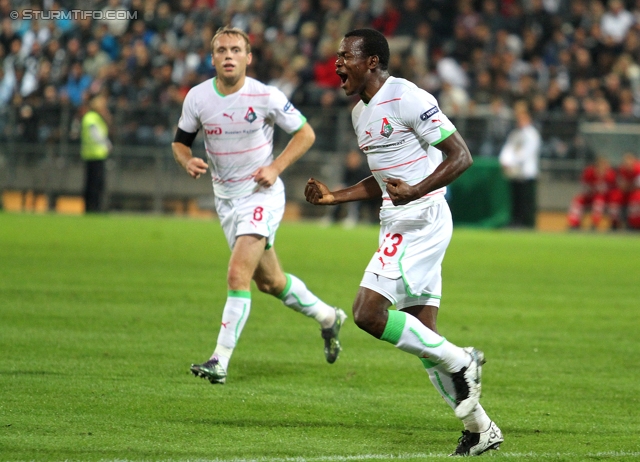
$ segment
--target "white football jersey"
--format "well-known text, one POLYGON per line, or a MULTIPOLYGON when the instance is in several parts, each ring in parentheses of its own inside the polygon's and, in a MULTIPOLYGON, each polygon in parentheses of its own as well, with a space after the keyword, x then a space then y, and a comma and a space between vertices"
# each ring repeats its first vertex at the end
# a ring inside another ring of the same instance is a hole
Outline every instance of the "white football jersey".
POLYGON ((399 178, 411 185, 417 184, 432 173, 443 160, 443 153, 434 146, 456 131, 455 127, 441 111, 434 96, 419 88, 411 82, 401 78, 389 77, 367 105, 362 100, 352 110, 352 121, 360 149, 366 154, 369 166, 383 193, 382 197, 381 220, 385 221, 400 218, 404 211, 427 207, 432 204, 444 201, 445 187, 436 190, 404 206, 393 206, 386 190, 383 178, 399 178))
POLYGON ((260 167, 273 163, 273 141, 274 123, 290 134, 296 132, 306 123, 306 118, 298 111, 281 91, 275 87, 266 85, 250 77, 246 77, 245 84, 238 92, 226 96, 219 93, 215 85, 215 78, 207 80, 191 89, 185 98, 178 127, 185 132, 194 133, 202 128, 211 171, 214 193, 218 198, 229 199, 246 196, 260 188, 251 176, 260 167))

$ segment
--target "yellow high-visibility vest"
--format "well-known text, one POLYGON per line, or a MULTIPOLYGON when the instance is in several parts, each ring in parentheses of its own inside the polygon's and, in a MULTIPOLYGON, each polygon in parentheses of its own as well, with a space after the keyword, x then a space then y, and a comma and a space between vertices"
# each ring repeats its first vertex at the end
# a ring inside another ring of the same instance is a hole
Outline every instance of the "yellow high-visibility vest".
POLYGON ((102 160, 106 159, 109 153, 108 130, 108 126, 101 116, 96 111, 89 111, 82 117, 81 146, 81 157, 85 160, 102 160), (95 125, 103 141, 98 141, 93 138, 89 128, 95 125))

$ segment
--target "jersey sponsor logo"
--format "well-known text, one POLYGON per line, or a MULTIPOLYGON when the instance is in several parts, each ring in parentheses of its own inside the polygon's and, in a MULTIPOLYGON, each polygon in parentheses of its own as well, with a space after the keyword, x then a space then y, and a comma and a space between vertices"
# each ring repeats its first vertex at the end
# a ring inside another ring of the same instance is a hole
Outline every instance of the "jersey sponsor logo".
POLYGON ((221 326, 225 328, 227 328, 227 326, 231 323, 229 322, 221 322, 221 326))
POLYGON ((223 113, 223 117, 227 117, 233 121, 233 115, 234 113, 229 114, 225 113, 223 113))
POLYGON ((220 127, 214 127, 210 129, 205 129, 205 133, 208 135, 221 135, 222 133, 222 128, 220 127))
POLYGON ((245 116, 244 119, 250 123, 251 123, 257 119, 257 116, 255 112, 252 107, 249 107, 245 116))
POLYGON ((382 257, 379 257, 378 259, 381 263, 383 271, 384 269, 384 268, 388 263, 389 262, 385 262, 382 257))
POLYGON ((434 107, 430 109, 421 114, 420 117, 421 120, 425 121, 429 118, 440 111, 438 107, 434 107))
POLYGON ((388 144, 381 145, 367 146, 363 146, 361 149, 366 152, 367 151, 374 149, 382 149, 387 148, 396 147, 405 143, 406 141, 407 140, 403 139, 396 142, 388 144))
POLYGON ((370 131, 365 130, 365 134, 370 135, 368 136, 372 137, 372 132, 370 131))
POLYGON ((383 118, 380 134, 386 138, 390 137, 394 130, 390 123, 388 122, 387 118, 383 118))

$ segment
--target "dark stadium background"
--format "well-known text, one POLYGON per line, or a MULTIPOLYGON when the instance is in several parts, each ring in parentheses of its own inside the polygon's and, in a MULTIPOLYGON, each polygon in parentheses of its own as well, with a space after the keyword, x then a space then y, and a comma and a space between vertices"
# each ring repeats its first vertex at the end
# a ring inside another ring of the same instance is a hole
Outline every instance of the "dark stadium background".
MULTIPOLYGON (((390 74, 409 79, 434 94, 460 130, 482 169, 480 190, 472 171, 451 205, 460 222, 499 224, 506 205, 499 203, 481 217, 469 215, 455 204, 465 202, 464 190, 503 196, 490 186, 502 182, 494 160, 513 122, 511 108, 515 99, 529 100, 544 141, 538 192, 541 224, 563 226, 558 220, 579 188, 579 172, 596 154, 606 155, 615 165, 626 150, 640 150, 640 1, 617 2, 622 10, 614 12, 616 2, 549 0, 457 0, 316 0, 171 0, 52 1, 0 0, 0 186, 5 210, 36 210, 81 211, 82 167, 78 151, 79 121, 91 94, 107 93, 115 122, 111 134, 115 147, 108 163, 107 209, 207 214, 211 206, 210 184, 205 180, 191 182, 173 162, 170 145, 186 91, 194 85, 216 74, 210 63, 210 40, 217 28, 228 23, 249 32, 254 58, 248 74, 282 89, 309 120, 318 135, 314 148, 283 176, 287 184, 290 216, 317 216, 320 212, 304 203, 301 187, 311 174, 333 184, 339 178, 345 153, 355 145, 348 111, 355 100, 344 98, 334 71, 335 51, 345 31, 360 27, 375 27, 388 37, 392 51, 390 74), (118 13, 117 20, 103 19, 108 11, 118 13)), ((275 145, 281 147, 287 138, 278 131, 275 145)))

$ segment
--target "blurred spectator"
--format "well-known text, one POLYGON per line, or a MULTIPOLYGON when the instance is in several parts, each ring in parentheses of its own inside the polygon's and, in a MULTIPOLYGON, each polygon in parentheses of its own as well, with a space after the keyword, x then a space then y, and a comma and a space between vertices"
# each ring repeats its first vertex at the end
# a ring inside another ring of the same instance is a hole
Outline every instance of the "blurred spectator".
POLYGON ((403 0, 400 12, 400 18, 394 32, 394 36, 388 39, 391 54, 403 53, 408 49, 413 37, 415 36, 419 25, 423 22, 423 18, 419 0, 403 0))
POLYGON ((332 43, 327 41, 320 44, 319 48, 319 60, 313 65, 313 76, 314 88, 310 88, 310 102, 317 105, 320 101, 319 96, 323 93, 325 89, 338 89, 340 86, 340 79, 335 72, 335 60, 336 62, 335 49, 336 49, 332 43))
POLYGON ((550 37, 555 26, 554 16, 545 9, 544 2, 543 0, 531 0, 529 3, 529 9, 525 12, 524 19, 525 26, 535 31, 536 35, 538 35, 542 41, 547 41, 550 37))
POLYGON ((538 174, 538 168, 541 145, 541 138, 539 132, 532 123, 532 119, 526 102, 520 101, 515 104, 514 111, 517 127, 511 131, 499 155, 500 163, 510 183, 512 207, 511 220, 511 226, 531 228, 535 227, 536 209, 536 186, 538 174))
POLYGON ((287 98, 292 99, 294 93, 301 84, 296 68, 292 65, 282 68, 278 68, 275 72, 274 78, 267 83, 276 87, 284 93, 287 98))
POLYGON ((338 145, 336 135, 336 129, 338 117, 337 92, 333 89, 326 89, 322 91, 319 101, 319 108, 313 114, 309 113, 309 124, 313 127, 316 134, 316 140, 313 147, 322 151, 328 152, 337 151, 338 145))
POLYGON ((44 87, 43 94, 43 101, 38 110, 40 122, 38 137, 39 141, 44 142, 55 142, 60 140, 60 129, 62 108, 58 96, 58 91, 54 85, 49 84, 44 87))
POLYGON ((87 43, 86 48, 87 51, 85 60, 83 62, 83 69, 86 74, 93 78, 95 78, 99 70, 111 62, 111 59, 107 53, 101 50, 98 42, 94 40, 87 43))
POLYGON ((483 18, 474 8, 472 0, 457 0, 457 14, 455 18, 455 28, 460 28, 468 34, 470 35, 483 18))
POLYGON ((475 79, 472 85, 470 95, 472 102, 478 109, 479 106, 481 113, 483 108, 487 108, 490 105, 494 95, 493 88, 493 81, 491 73, 487 70, 482 70, 476 74, 475 79))
POLYGON ((493 33, 505 28, 506 23, 504 17, 500 13, 498 9, 498 2, 495 0, 486 0, 482 2, 481 19, 481 23, 485 24, 490 30, 492 34, 493 33))
POLYGON ((607 158, 603 156, 599 156, 595 163, 588 165, 584 170, 582 174, 582 192, 574 197, 571 203, 568 215, 568 222, 571 229, 579 229, 581 226, 586 207, 591 209, 591 224, 593 229, 596 229, 600 224, 607 208, 611 203, 612 192, 616 190, 616 172, 611 166, 607 158))
POLYGON ((511 112, 504 102, 502 98, 494 96, 490 103, 489 112, 490 116, 487 121, 487 126, 478 151, 479 156, 492 157, 497 157, 499 154, 505 139, 507 139, 509 132, 512 127, 512 116, 511 112))
POLYGON ((358 4, 353 14, 352 19, 351 29, 358 29, 370 27, 374 18, 372 13, 371 2, 370 0, 359 0, 358 4))
POLYGON ((17 139, 27 144, 22 151, 23 162, 28 165, 34 165, 40 157, 40 153, 37 149, 38 137, 38 114, 35 110, 31 102, 25 102, 18 108, 16 120, 17 124, 17 139))
POLYGON ((7 16, 2 19, 0 23, 1 30, 0 31, 0 47, 2 50, 2 56, 6 56, 10 53, 11 43, 15 39, 19 38, 13 27, 13 23, 11 19, 7 16))
POLYGON ((7 73, 4 68, 5 67, 0 66, 0 107, 5 108, 9 103, 12 99, 14 91, 15 85, 15 78, 13 73, 7 73))
MULTIPOLYGON (((450 82, 446 80, 442 82, 442 86, 439 98, 440 107, 443 112, 453 117, 457 116, 466 115, 469 113, 470 103, 469 95, 464 88, 452 85, 450 82)), ((394 73, 394 75, 398 75, 398 73, 394 73)))
POLYGON ((618 212, 623 222, 626 217, 627 226, 632 229, 640 230, 640 161, 633 152, 626 152, 623 156, 621 165, 618 170, 618 197, 616 198, 622 209, 618 212))
MULTIPOLYGON (((190 87, 213 75, 209 40, 217 27, 232 22, 248 31, 253 45, 254 63, 247 72, 282 87, 297 104, 319 105, 324 90, 340 84, 334 73, 335 50, 346 29, 372 27, 383 31, 397 52, 391 66, 399 74, 457 106, 460 114, 486 113, 494 96, 499 96, 508 107, 517 99, 524 98, 536 108, 536 120, 545 120, 541 111, 546 106, 547 113, 563 113, 565 97, 571 96, 572 114, 577 103, 579 120, 638 122, 640 111, 640 2, 589 0, 529 0, 525 2, 489 0, 346 0, 255 0, 103 0, 95 6, 120 13, 117 20, 72 19, 65 17, 54 20, 9 20, 8 12, 34 3, 23 0, 1 0, 0 5, 0 61, 4 71, 0 79, 0 99, 6 103, 5 114, 14 114, 30 94, 42 98, 48 84, 55 86, 59 104, 70 100, 75 107, 82 103, 82 94, 106 88, 110 104, 124 110, 137 107, 148 93, 157 112, 170 110, 163 105, 182 97, 190 87), (80 82, 74 62, 85 69, 80 82), (172 71, 168 82, 167 69, 172 71)), ((47 0, 39 6, 52 11, 86 8, 85 4, 76 0, 47 0)))
POLYGON ((25 103, 19 107, 17 117, 17 126, 19 138, 22 141, 35 144, 39 141, 38 132, 38 115, 31 103, 25 103))
POLYGON ((123 35, 129 26, 129 20, 123 13, 128 11, 121 0, 108 0, 107 5, 102 10, 104 13, 112 11, 116 13, 116 19, 103 20, 103 24, 108 28, 110 34, 116 37, 123 35))
POLYGON ((80 106, 85 100, 85 93, 88 89, 91 83, 91 77, 83 72, 82 62, 77 61, 72 64, 67 82, 63 89, 70 101, 75 106, 80 106))
POLYGON ((629 11, 625 9, 624 4, 622 0, 609 0, 608 5, 608 11, 601 16, 600 26, 604 40, 610 40, 615 44, 621 43, 624 39, 629 29, 631 28, 635 21, 634 17, 629 11))
POLYGON ((401 18, 401 13, 397 8, 393 0, 384 0, 384 5, 383 10, 372 22, 372 27, 382 33, 387 37, 393 37, 395 33, 401 18))

